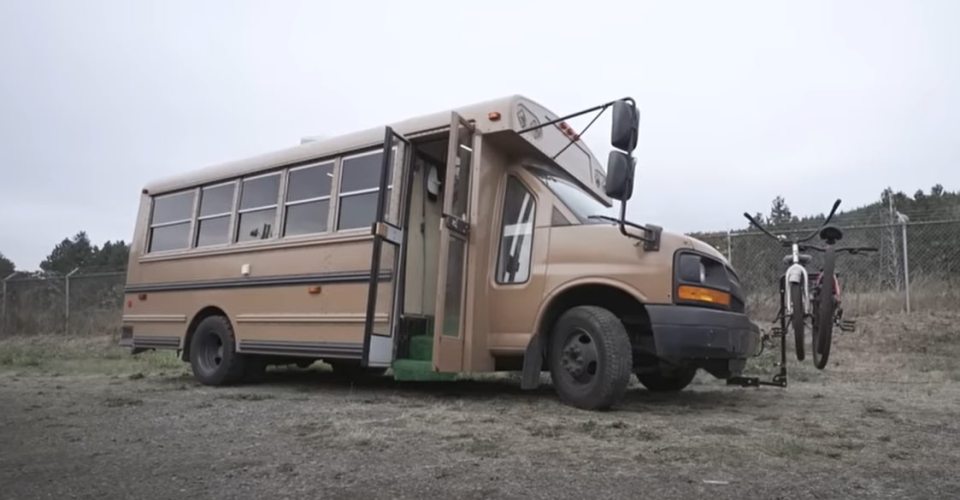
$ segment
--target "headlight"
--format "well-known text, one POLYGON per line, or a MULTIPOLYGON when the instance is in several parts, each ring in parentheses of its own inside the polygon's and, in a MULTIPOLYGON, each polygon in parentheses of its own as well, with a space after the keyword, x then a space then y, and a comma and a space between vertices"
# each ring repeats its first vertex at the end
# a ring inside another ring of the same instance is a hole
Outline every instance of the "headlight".
POLYGON ((731 273, 727 271, 723 263, 716 259, 691 251, 680 250, 675 257, 675 266, 674 297, 676 302, 697 305, 705 305, 727 309, 734 307, 734 299, 737 295, 739 287, 730 277, 731 273))
POLYGON ((706 278, 706 269, 699 255, 686 253, 680 255, 677 261, 677 275, 681 281, 691 283, 703 283, 706 278))

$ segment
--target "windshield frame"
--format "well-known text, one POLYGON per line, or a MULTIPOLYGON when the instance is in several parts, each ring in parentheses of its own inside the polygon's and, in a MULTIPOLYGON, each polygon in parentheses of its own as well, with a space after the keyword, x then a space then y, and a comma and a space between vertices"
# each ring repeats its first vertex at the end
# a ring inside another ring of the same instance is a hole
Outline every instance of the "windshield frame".
POLYGON ((524 164, 525 168, 554 195, 555 199, 568 209, 577 219, 580 224, 612 224, 608 217, 617 218, 619 214, 615 207, 597 196, 588 189, 584 188, 575 178, 559 168, 542 165, 524 164), (575 193, 582 196, 578 201, 582 202, 588 200, 595 203, 597 207, 588 207, 585 211, 583 203, 577 203, 571 195, 575 193), (567 193, 555 188, 560 185, 570 189, 567 193))

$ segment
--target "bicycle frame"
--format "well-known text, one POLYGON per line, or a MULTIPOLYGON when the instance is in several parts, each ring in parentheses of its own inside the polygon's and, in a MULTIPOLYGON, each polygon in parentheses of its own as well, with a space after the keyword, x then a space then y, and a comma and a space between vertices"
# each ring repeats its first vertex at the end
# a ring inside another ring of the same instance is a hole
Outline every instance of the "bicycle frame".
POLYGON ((801 261, 800 246, 815 237, 823 228, 827 226, 839 207, 841 200, 837 199, 822 225, 816 230, 803 237, 789 240, 783 235, 777 236, 762 225, 748 213, 743 214, 748 221, 763 233, 780 243, 784 247, 789 245, 791 249, 791 263, 785 272, 780 294, 780 307, 777 320, 779 320, 780 350, 779 372, 773 376, 771 381, 763 381, 756 377, 739 376, 728 379, 728 385, 750 386, 754 387, 765 385, 787 387, 786 335, 787 331, 787 318, 793 314, 793 308, 790 284, 797 283, 802 285, 804 316, 812 315, 810 293, 809 273, 801 261))
POLYGON ((785 286, 785 315, 789 316, 793 314, 793 307, 790 283, 797 283, 802 284, 802 290, 803 298, 802 302, 804 315, 810 314, 811 310, 810 302, 809 279, 809 274, 805 267, 800 262, 799 243, 792 243, 792 264, 789 266, 784 275, 787 286, 785 286))

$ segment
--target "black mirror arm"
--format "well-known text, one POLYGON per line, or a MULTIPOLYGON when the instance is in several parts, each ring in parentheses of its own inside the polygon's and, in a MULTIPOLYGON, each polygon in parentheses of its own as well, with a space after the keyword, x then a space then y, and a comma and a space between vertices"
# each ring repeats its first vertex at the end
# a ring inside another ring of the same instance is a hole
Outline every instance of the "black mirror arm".
POLYGON ((606 110, 610 106, 609 104, 603 106, 603 107, 584 128, 582 131, 574 135, 563 148, 556 153, 551 159, 555 160, 564 152, 578 140, 581 136, 587 132, 587 131, 606 110))
POLYGON ((619 101, 627 101, 636 107, 636 103, 634 99, 630 97, 627 97, 619 100, 612 101, 586 109, 558 118, 548 121, 544 123, 525 128, 517 131, 518 134, 522 134, 564 121, 568 119, 577 117, 598 110, 604 110, 619 101))
POLYGON ((621 233, 625 236, 631 238, 636 239, 644 243, 644 249, 652 251, 659 250, 660 236, 661 227, 653 226, 646 226, 627 221, 625 217, 626 205, 626 200, 621 200, 620 218, 617 222, 621 233), (645 236, 640 236, 627 230, 627 226, 641 230, 645 236))

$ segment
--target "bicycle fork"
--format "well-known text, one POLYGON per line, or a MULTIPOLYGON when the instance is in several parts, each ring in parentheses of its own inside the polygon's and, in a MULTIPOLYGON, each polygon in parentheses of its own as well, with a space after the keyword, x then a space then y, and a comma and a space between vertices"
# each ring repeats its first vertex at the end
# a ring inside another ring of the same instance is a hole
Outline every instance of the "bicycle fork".
POLYGON ((784 310, 787 317, 792 316, 793 312, 792 291, 790 284, 798 283, 802 285, 802 298, 803 314, 805 317, 811 313, 810 308, 809 276, 805 267, 800 264, 795 263, 788 268, 785 274, 785 279, 786 283, 784 292, 782 291, 781 296, 785 296, 784 310))

